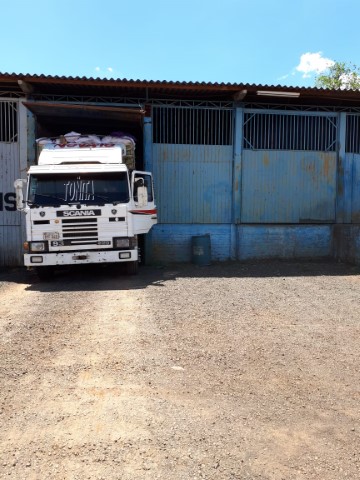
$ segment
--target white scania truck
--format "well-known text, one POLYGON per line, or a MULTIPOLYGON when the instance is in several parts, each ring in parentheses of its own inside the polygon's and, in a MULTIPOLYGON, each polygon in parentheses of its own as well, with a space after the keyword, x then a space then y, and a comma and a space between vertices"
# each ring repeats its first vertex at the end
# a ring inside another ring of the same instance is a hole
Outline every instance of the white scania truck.
POLYGON ((134 155, 129 155, 129 145, 120 141, 115 144, 109 143, 70 143, 65 140, 59 143, 53 142, 42 145, 37 165, 30 166, 26 179, 15 180, 15 186, 18 209, 24 211, 26 218, 26 236, 24 260, 25 266, 36 268, 39 277, 44 279, 52 276, 55 266, 98 263, 123 263, 128 274, 136 274, 139 260, 137 236, 148 232, 157 221, 157 212, 154 199, 152 176, 149 172, 138 171, 130 167, 135 166, 134 155))

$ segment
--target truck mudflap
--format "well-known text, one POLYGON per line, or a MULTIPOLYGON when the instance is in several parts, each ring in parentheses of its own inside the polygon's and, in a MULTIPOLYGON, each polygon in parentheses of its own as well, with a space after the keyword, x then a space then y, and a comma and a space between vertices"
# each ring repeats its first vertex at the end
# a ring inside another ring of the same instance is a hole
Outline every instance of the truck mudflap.
POLYGON ((24 254, 24 265, 30 267, 52 266, 61 265, 69 265, 99 263, 116 263, 133 262, 138 261, 138 252, 137 248, 132 250, 90 251, 81 251, 58 253, 40 253, 24 254))

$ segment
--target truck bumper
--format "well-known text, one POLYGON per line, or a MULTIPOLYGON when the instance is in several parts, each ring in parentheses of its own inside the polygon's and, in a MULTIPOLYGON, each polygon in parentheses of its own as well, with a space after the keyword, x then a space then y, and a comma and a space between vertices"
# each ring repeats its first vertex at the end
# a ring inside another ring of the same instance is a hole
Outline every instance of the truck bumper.
POLYGON ((137 248, 132 250, 100 251, 82 251, 58 253, 40 253, 24 254, 24 266, 33 267, 64 265, 86 264, 101 263, 117 263, 133 261, 138 261, 138 252, 137 248))

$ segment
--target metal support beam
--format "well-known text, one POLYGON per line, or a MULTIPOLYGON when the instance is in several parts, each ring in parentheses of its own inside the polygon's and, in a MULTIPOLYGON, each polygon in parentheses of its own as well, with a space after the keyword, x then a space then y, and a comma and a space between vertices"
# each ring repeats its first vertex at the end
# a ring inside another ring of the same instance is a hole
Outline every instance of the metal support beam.
POLYGON ((144 149, 143 153, 144 159, 144 168, 149 171, 152 171, 152 118, 150 117, 144 117, 143 121, 144 149))
MULTIPOLYGON (((144 117, 143 122, 143 148, 144 166, 144 170, 152 172, 153 168, 152 147, 152 117, 144 117)), ((152 263, 152 229, 147 234, 145 238, 145 260, 146 264, 152 263)), ((155 190, 155 201, 156 199, 156 188, 155 190)))
POLYGON ((336 223, 351 223, 352 181, 352 154, 346 154, 345 148, 346 142, 346 123, 347 117, 346 113, 339 113, 338 143, 337 162, 337 188, 336 211, 336 223))
POLYGON ((231 258, 234 259, 238 258, 238 250, 236 229, 236 225, 241 223, 241 197, 242 175, 242 163, 243 131, 244 109, 239 107, 235 109, 234 136, 233 174, 233 189, 232 212, 232 223, 231 246, 231 258))

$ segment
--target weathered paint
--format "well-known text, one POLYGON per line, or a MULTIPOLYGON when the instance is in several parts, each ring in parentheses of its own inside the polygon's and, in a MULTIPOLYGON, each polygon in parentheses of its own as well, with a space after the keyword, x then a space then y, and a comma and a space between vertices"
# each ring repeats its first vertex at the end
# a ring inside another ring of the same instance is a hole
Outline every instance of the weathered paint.
POLYGON ((333 230, 333 256, 337 259, 341 261, 352 263, 360 265, 360 225, 334 225, 333 230))
POLYGON ((143 151, 144 163, 144 167, 146 171, 152 171, 153 166, 152 161, 152 122, 150 117, 144 117, 143 130, 144 140, 143 151))
POLYGON ((337 174, 337 182, 336 205, 336 223, 344 223, 349 220, 349 216, 348 205, 346 205, 346 191, 350 185, 347 185, 348 173, 348 169, 346 168, 348 164, 345 154, 346 142, 346 113, 338 113, 338 119, 339 127, 338 131, 337 174))
POLYGON ((21 218, 20 213, 16 211, 15 193, 13 184, 14 180, 20 176, 19 157, 19 146, 18 142, 14 143, 6 143, 0 142, 0 166, 1 164, 0 173, 0 225, 3 226, 9 225, 10 226, 21 226, 21 218))
POLYGON ((242 179, 242 172, 243 134, 242 136, 243 128, 243 119, 244 113, 243 108, 237 108, 235 115, 235 124, 236 124, 234 140, 234 148, 233 171, 233 208, 232 221, 236 224, 241 222, 241 199, 242 195, 241 191, 242 179))
POLYGON ((209 224, 205 225, 175 224, 163 224, 154 226, 151 232, 152 240, 152 254, 151 259, 153 263, 166 263, 191 262, 191 241, 193 236, 210 234, 211 240, 211 258, 215 261, 223 261, 231 259, 231 225, 226 224, 220 225, 209 224))
MULTIPOLYGON (((0 142, 0 266, 16 266, 22 264, 22 244, 24 236, 24 220, 20 212, 16 211, 14 184, 15 179, 26 176, 28 143, 27 128, 28 123, 26 110, 19 99, 17 106, 18 111, 17 120, 18 136, 16 142, 0 142)), ((9 102, 15 102, 12 98, 9 102)))
POLYGON ((330 223, 335 221, 336 175, 336 152, 266 151, 257 151, 243 150, 243 157, 241 219, 242 223, 330 223))
MULTIPOLYGON (((144 169, 146 171, 153 171, 152 143, 152 121, 151 117, 144 117, 143 130, 143 147, 144 169)), ((144 247, 144 255, 142 259, 145 263, 149 263, 152 258, 152 240, 151 229, 146 236, 145 234, 144 247)), ((157 193, 155 189, 155 201, 157 205, 157 193)))
POLYGON ((337 214, 336 223, 341 224, 360 223, 360 154, 347 153, 339 158, 338 171, 338 177, 337 214))
MULTIPOLYGON (((330 257, 332 252, 332 229, 330 225, 306 225, 300 226, 290 225, 266 226, 242 225, 234 228, 238 245, 238 250, 235 260, 245 261, 255 259, 323 258, 330 257)), ((191 262, 191 242, 192 236, 210 234, 211 240, 211 253, 213 261, 224 261, 232 259, 232 238, 234 225, 212 225, 166 224, 168 225, 156 225, 151 232, 153 249, 152 254, 152 261, 157 263, 191 262)))
POLYGON ((8 266, 12 267, 21 265, 23 262, 23 253, 22 244, 23 240, 22 231, 19 226, 15 226, 5 225, 7 226, 0 225, 0 266, 8 266))
MULTIPOLYGON (((26 124, 24 128, 26 129, 26 138, 20 137, 21 146, 21 151, 20 158, 22 165, 22 169, 25 167, 26 168, 37 163, 36 138, 35 131, 36 133, 36 120, 34 115, 32 112, 21 105, 20 108, 26 110, 26 111, 22 118, 26 119, 26 124), (26 143, 26 146, 22 145, 26 143)), ((22 171, 22 177, 24 175, 23 169, 22 171)))
MULTIPOLYGON (((224 154, 229 147, 210 147, 183 145, 153 145, 153 158, 160 210, 160 221, 151 234, 153 249, 153 259, 158 262, 191 261, 191 236, 209 233, 211 237, 213 260, 237 259, 241 260, 279 258, 322 258, 332 256, 332 226, 336 220, 336 200, 338 175, 337 166, 338 152, 261 150, 257 151, 242 150, 242 132, 243 110, 238 108, 235 115, 236 122, 232 160, 230 150, 224 154), (209 201, 205 193, 210 185, 212 190, 211 209, 206 211, 209 201), (221 158, 217 157, 219 148, 222 152, 221 158), (228 214, 232 206, 232 217, 228 214), (225 209, 218 207, 225 204, 225 209), (224 190, 218 187, 225 185, 224 190)), ((348 195, 341 198, 344 205, 348 203, 349 175, 344 175, 348 195)))
MULTIPOLYGON (((156 198, 159 209, 159 223, 146 238, 147 260, 155 262, 182 262, 191 260, 191 236, 211 234, 212 260, 221 261, 230 259, 247 260, 258 258, 323 258, 332 254, 332 229, 334 223, 360 223, 360 154, 345 154, 344 146, 346 115, 341 113, 338 152, 290 151, 265 150, 259 151, 242 150, 243 109, 236 107, 234 145, 218 145, 152 144, 152 120, 147 117, 144 121, 144 159, 146 168, 154 172, 156 198)), ((25 174, 27 158, 31 164, 35 158, 34 150, 35 120, 27 111, 20 119, 22 132, 16 152, 7 153, 8 144, 0 144, 2 167, 0 171, 2 185, 6 181, 9 189, 13 192, 12 180, 25 174)), ((18 212, 4 211, 5 205, 11 198, 2 196, 2 211, 0 215, 0 265, 21 264, 21 216, 18 212)), ((360 245, 359 230, 343 230, 334 240, 341 239, 338 250, 342 258, 357 259, 360 245)))
POLYGON ((246 225, 238 227, 238 237, 239 249, 238 260, 265 259, 270 259, 277 258, 282 259, 319 258, 330 257, 331 253, 332 239, 332 231, 330 225, 281 225, 265 226, 246 225))
MULTIPOLYGON (((0 266, 15 266, 22 263, 22 253, 23 225, 21 213, 16 210, 15 194, 14 187, 14 180, 26 174, 26 146, 27 142, 26 129, 26 114, 25 109, 19 101, 17 104, 17 129, 18 133, 17 140, 12 142, 0 142, 0 266)), ((8 100, 13 103, 14 99, 8 100)))
POLYGON ((153 169, 158 206, 158 218, 160 223, 164 224, 171 223, 190 224, 205 223, 232 223, 232 176, 233 146, 154 144, 152 153, 153 159, 153 169))
POLYGON ((338 201, 337 203, 338 207, 337 210, 336 223, 351 223, 352 201, 353 178, 353 155, 347 154, 339 158, 338 177, 338 188, 337 197, 338 201))

